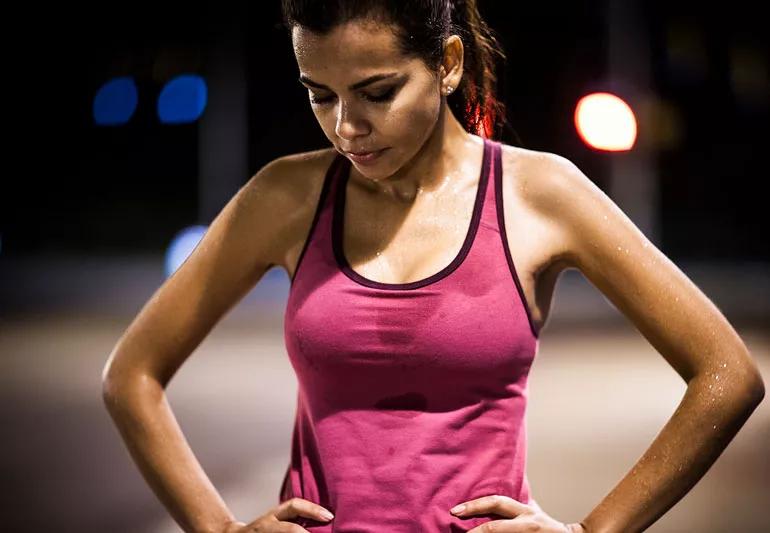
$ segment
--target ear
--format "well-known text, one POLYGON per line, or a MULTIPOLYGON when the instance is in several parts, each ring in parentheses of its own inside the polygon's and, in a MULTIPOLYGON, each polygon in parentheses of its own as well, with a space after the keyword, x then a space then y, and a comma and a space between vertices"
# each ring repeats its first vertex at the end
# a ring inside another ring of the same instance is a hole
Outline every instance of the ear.
POLYGON ((463 72, 464 47, 461 38, 457 35, 453 35, 445 40, 444 47, 444 52, 440 72, 440 87, 445 87, 449 86, 455 88, 460 84, 463 72))

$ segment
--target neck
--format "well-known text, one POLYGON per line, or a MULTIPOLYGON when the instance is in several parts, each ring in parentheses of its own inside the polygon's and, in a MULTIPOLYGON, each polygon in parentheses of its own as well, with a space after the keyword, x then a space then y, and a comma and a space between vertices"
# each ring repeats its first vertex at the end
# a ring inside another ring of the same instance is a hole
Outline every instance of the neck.
MULTIPOLYGON (((467 173, 469 161, 468 154, 473 153, 478 143, 477 136, 468 133, 457 120, 444 99, 437 123, 431 134, 415 155, 393 174, 384 179, 376 181, 357 175, 356 167, 351 167, 351 177, 361 184, 373 194, 406 203, 413 203, 421 193, 435 194, 446 186, 457 182, 463 174, 467 173)), ((475 163, 474 158, 469 159, 475 163)))

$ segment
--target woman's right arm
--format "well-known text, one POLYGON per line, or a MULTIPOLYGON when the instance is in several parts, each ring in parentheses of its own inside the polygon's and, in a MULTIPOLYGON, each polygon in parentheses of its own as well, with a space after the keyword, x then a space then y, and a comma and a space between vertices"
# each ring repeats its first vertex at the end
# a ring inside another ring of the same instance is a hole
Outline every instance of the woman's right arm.
POLYGON ((297 165, 287 156, 272 161, 259 170, 232 198, 212 222, 201 241, 183 264, 157 290, 141 310, 118 341, 110 355, 102 375, 104 401, 131 455, 154 492, 184 531, 220 533, 236 521, 192 452, 167 402, 165 388, 177 370, 226 312, 245 296, 271 266, 281 264, 293 227, 301 216, 296 185, 297 165))

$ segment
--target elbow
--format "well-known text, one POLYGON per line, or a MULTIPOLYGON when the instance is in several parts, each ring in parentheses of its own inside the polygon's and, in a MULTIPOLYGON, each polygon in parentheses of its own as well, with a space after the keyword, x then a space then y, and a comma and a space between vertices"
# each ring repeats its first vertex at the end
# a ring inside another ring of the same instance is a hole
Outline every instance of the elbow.
POLYGON ((742 376, 737 386, 735 387, 741 400, 755 408, 761 403, 765 396, 765 385, 762 377, 759 371, 754 367, 750 365, 742 376))
POLYGON ((765 395, 765 384, 757 363, 748 351, 743 351, 741 360, 735 361, 733 366, 734 372, 727 374, 729 381, 737 395, 741 400, 755 407, 761 403, 765 395))
POLYGON ((101 384, 101 392, 103 401, 108 408, 114 403, 116 398, 120 396, 120 388, 117 383, 117 380, 109 376, 103 376, 101 384))
POLYGON ((110 413, 116 412, 121 405, 125 404, 126 396, 128 393, 125 387, 121 385, 120 380, 113 376, 106 375, 102 377, 102 384, 101 388, 102 400, 105 406, 110 413))
POLYGON ((762 377, 760 373, 756 372, 752 381, 751 385, 750 385, 754 400, 757 405, 762 402, 765 396, 765 385, 762 377))
POLYGON ((143 412, 148 405, 155 405, 164 394, 164 390, 161 384, 155 379, 148 376, 133 374, 129 376, 112 377, 108 376, 102 380, 102 399, 107 410, 114 420, 119 420, 136 417, 138 413, 143 412))
POLYGON ((116 405, 116 403, 121 394, 121 382, 120 375, 125 373, 118 372, 115 365, 116 355, 114 351, 110 356, 101 373, 101 392, 103 401, 108 409, 116 405))
POLYGON ((111 366, 112 356, 111 356, 101 372, 101 392, 103 400, 108 405, 110 399, 116 392, 116 386, 114 377, 112 375, 110 368, 111 366))
POLYGON ((750 398, 758 405, 764 399, 765 393, 765 384, 758 366, 755 359, 754 359, 749 355, 747 359, 749 363, 745 365, 745 369, 743 382, 750 398))
POLYGON ((109 361, 102 372, 101 383, 101 393, 104 404, 108 411, 112 414, 124 413, 129 410, 144 397, 162 395, 163 387, 157 379, 137 369, 123 368, 119 370, 117 366, 110 368, 109 361))

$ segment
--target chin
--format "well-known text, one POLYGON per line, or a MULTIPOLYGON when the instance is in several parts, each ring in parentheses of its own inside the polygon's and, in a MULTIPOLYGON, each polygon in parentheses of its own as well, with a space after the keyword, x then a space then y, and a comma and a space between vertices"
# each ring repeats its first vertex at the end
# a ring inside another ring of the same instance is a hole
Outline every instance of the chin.
POLYGON ((362 169, 357 167, 358 174, 372 182, 379 182, 387 179, 388 175, 384 174, 381 172, 374 173, 368 169, 362 169))
POLYGON ((386 180, 392 175, 392 171, 390 169, 380 165, 372 166, 360 165, 348 158, 351 166, 355 168, 357 173, 361 176, 373 182, 378 182, 386 180))

